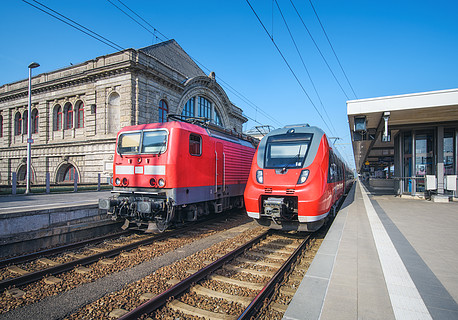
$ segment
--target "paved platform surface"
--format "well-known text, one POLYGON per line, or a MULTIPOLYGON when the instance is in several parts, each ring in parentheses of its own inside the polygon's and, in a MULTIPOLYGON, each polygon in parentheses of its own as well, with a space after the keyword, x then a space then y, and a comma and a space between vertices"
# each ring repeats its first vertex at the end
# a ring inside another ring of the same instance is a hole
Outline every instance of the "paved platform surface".
POLYGON ((42 194, 16 195, 0 196, 0 214, 33 211, 51 209, 61 207, 68 207, 84 205, 94 205, 98 204, 98 198, 108 198, 111 194, 111 190, 107 191, 92 191, 72 193, 42 194))
POLYGON ((458 319, 458 202, 434 203, 429 201, 404 199, 391 195, 371 193, 358 181, 344 203, 283 318, 284 320, 303 319, 458 319))

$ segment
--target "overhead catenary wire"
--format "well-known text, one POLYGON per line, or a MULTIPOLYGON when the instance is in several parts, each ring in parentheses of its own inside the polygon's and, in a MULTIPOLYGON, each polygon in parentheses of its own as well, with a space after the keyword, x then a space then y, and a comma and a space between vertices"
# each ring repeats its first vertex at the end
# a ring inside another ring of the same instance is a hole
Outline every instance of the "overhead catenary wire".
MULTIPOLYGON (((126 50, 123 47, 92 30, 84 26, 62 14, 51 8, 35 0, 31 0, 39 5, 36 5, 26 0, 22 0, 23 2, 52 17, 91 37, 94 39, 103 43, 118 51, 126 50)), ((249 106, 271 121, 281 126, 283 125, 275 119, 269 115, 239 92, 219 77, 218 77, 221 83, 226 87, 249 106)), ((148 23, 120 0, 117 0, 129 10, 150 26, 154 30, 167 40, 170 40, 165 35, 148 23)), ((261 125, 265 124, 245 115, 248 119, 261 125)), ((205 66, 192 57, 191 57, 196 63, 208 70, 205 66)), ((135 19, 117 6, 116 7, 132 19, 135 20, 135 19)), ((113 2, 107 0, 111 3, 113 2)))
POLYGON ((317 13, 311 0, 309 0, 310 4, 319 23, 323 32, 324 33, 327 40, 338 63, 354 95, 357 100, 358 98, 349 80, 345 71, 344 70, 339 58, 338 57, 330 40, 319 17, 317 13))
POLYGON ((325 63, 341 90, 347 99, 348 100, 350 100, 349 96, 348 96, 340 82, 337 78, 335 74, 323 54, 317 43, 310 32, 303 19, 301 15, 294 4, 292 0, 289 1, 292 5, 295 11, 302 23, 308 34, 315 46, 325 63))
POLYGON ((283 22, 284 22, 291 39, 299 56, 303 66, 306 72, 320 103, 323 110, 333 129, 333 133, 336 134, 336 131, 331 119, 330 118, 324 106, 321 98, 318 92, 314 82, 311 76, 302 56, 292 33, 280 7, 277 0, 274 0, 282 18, 283 22))
POLYGON ((271 35, 260 18, 251 4, 249 0, 245 0, 258 20, 277 50, 296 80, 304 93, 318 114, 321 119, 328 129, 330 132, 331 130, 327 122, 324 118, 305 89, 302 83, 296 74, 284 55, 271 35))
POLYGON ((48 11, 28 1, 22 0, 22 1, 31 6, 49 15, 70 26, 103 43, 118 51, 126 50, 123 47, 111 41, 97 33, 85 27, 73 20, 63 15, 43 4, 35 0, 31 0, 40 5, 50 11, 48 11))
POLYGON ((131 12, 134 14, 147 24, 154 30, 152 31, 147 28, 137 20, 130 15, 121 8, 114 3, 110 0, 106 0, 111 4, 130 18, 134 21, 140 26, 157 38, 159 38, 156 33, 157 32, 159 33, 165 38, 160 40, 169 39, 161 33, 155 28, 142 18, 135 12, 122 2, 123 1, 118 0, 118 2, 119 2, 131 12))
MULTIPOLYGON (((219 76, 218 75, 218 80, 225 89, 231 92, 244 102, 250 107, 263 116, 272 122, 280 126, 284 126, 279 121, 264 111, 251 101, 245 96, 230 85, 219 76)), ((162 40, 170 40, 170 39, 149 23, 128 6, 120 0, 116 0, 145 23, 152 29, 162 35, 165 38, 162 40)), ((127 13, 118 6, 114 4, 111 0, 106 0, 122 12, 127 16, 138 24, 144 29, 151 33, 146 26, 136 19, 127 13)), ((193 61, 208 72, 212 71, 192 56, 190 56, 193 61)), ((259 124, 263 125, 264 124, 252 118, 247 116, 248 119, 253 121, 259 124)))

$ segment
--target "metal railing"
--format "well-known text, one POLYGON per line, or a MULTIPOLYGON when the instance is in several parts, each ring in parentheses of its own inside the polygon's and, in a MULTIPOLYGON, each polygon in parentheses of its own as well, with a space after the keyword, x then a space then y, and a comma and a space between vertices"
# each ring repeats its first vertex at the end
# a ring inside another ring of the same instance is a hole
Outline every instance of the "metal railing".
MULTIPOLYGON (((96 183, 80 183, 76 171, 75 173, 73 181, 67 181, 56 183, 51 183, 50 178, 50 174, 46 173, 45 184, 31 184, 30 189, 30 193, 47 193, 47 194, 56 192, 73 192, 93 190, 94 191, 108 190, 112 188, 112 182, 110 177, 103 179, 99 172, 96 183)), ((12 172, 12 183, 10 184, 0 185, 0 195, 6 195, 11 194, 13 195, 25 193, 26 188, 25 181, 17 180, 17 172, 12 172)))

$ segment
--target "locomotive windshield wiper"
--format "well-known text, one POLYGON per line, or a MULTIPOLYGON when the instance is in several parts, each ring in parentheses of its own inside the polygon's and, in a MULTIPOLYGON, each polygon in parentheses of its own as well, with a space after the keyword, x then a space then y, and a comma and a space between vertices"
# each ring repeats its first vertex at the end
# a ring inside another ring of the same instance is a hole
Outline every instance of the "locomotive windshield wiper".
MULTIPOLYGON (((300 157, 302 145, 301 144, 298 152, 298 153, 293 159, 294 161, 284 166, 281 171, 282 174, 285 173, 288 168, 292 167, 292 165, 297 163, 300 159, 300 157)), ((296 164, 295 166, 297 166, 296 164)))

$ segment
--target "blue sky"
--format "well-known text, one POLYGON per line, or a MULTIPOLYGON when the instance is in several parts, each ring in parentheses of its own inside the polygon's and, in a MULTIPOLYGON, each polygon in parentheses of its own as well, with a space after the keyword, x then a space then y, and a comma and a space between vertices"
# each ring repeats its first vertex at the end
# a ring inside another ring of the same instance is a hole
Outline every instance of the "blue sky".
MULTIPOLYGON (((343 89, 344 94, 318 52, 294 10, 289 0, 277 0, 296 42, 323 104, 318 99, 288 33, 275 2, 271 0, 250 0, 251 4, 289 63, 314 105, 310 101, 292 74, 245 0, 209 1, 159 1, 121 0, 168 38, 176 40, 187 53, 210 70, 216 72, 217 80, 227 83, 250 101, 240 98, 224 86, 230 98, 251 120, 246 124, 245 130, 261 123, 276 127, 296 123, 309 123, 323 128, 329 135, 343 138, 336 143, 349 162, 353 164, 346 110, 346 100, 458 88, 458 1, 367 1, 312 0, 313 4, 355 92, 355 96, 347 83, 319 25, 308 0, 292 0, 343 89)), ((47 72, 113 52, 114 49, 72 28, 19 0, 2 1, 0 24, 2 35, 0 55, 0 85, 28 78, 28 63, 36 61, 42 65, 33 74, 47 72)), ((156 43, 155 37, 130 19, 106 0, 79 1, 39 0, 44 4, 98 33, 124 48, 140 48, 156 43)), ((110 1, 123 8, 117 0, 110 1)))

